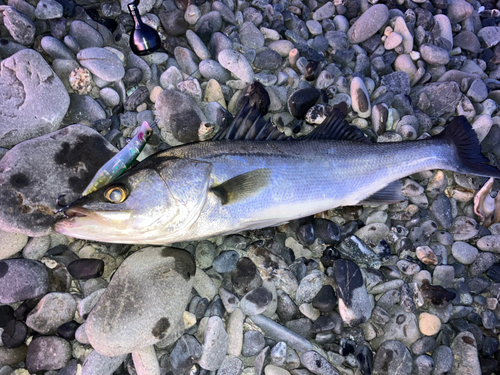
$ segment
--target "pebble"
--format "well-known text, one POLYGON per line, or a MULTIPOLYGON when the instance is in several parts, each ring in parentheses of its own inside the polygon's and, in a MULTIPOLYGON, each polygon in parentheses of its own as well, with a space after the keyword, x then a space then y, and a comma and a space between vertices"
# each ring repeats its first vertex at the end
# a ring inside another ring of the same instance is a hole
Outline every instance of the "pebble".
POLYGON ((77 58, 82 66, 89 70, 98 77, 106 81, 117 81, 123 78, 125 74, 125 70, 122 62, 116 54, 104 48, 91 47, 91 48, 82 49, 77 55, 77 58))
POLYGON ((441 322, 439 318, 435 315, 427 313, 421 313, 419 316, 419 328, 422 333, 427 336, 432 336, 436 334, 440 331, 441 326, 441 322))
POLYGON ((36 261, 21 259, 8 259, 0 262, 0 303, 8 304, 41 297, 47 293, 49 283, 47 270, 42 264, 36 261))
POLYGON ((316 351, 307 351, 300 356, 300 361, 302 365, 315 374, 321 375, 325 375, 329 374, 334 375, 338 375, 338 371, 334 368, 330 362, 316 351))
POLYGON ((182 371, 191 368, 201 357, 203 351, 202 347, 198 341, 192 336, 187 334, 183 334, 176 343, 170 355, 170 359, 173 369, 178 371, 182 371))
POLYGON ((58 370, 64 367, 70 360, 72 356, 72 350, 69 342, 57 336, 40 336, 33 339, 29 345, 26 357, 26 368, 31 373, 35 373, 39 371, 58 370))
POLYGON ((272 295, 270 291, 264 287, 260 287, 251 291, 244 296, 240 302, 240 307, 245 315, 254 315, 263 313, 266 309, 272 299, 272 295))
POLYGON ((374 359, 373 368, 373 374, 376 375, 388 374, 399 375, 410 375, 412 371, 412 359, 409 350, 400 342, 396 340, 392 340, 390 341, 386 341, 380 346, 374 359))
POLYGON ((468 265, 473 263, 476 259, 478 255, 478 250, 474 247, 464 242, 458 241, 453 244, 452 249, 452 254, 460 263, 468 265))
POLYGON ((250 65, 243 55, 236 51, 229 49, 225 49, 220 52, 218 56, 218 60, 222 67, 223 67, 232 73, 236 77, 246 83, 249 83, 253 81, 254 73, 250 65))
POLYGON ((101 374, 113 374, 123 362, 125 359, 126 355, 116 356, 111 357, 103 355, 99 353, 95 350, 92 350, 85 359, 82 365, 81 371, 82 375, 101 374))
POLYGON ((32 20, 23 13, 18 11, 14 8, 10 6, 6 6, 3 10, 3 23, 5 27, 15 41, 23 45, 29 46, 33 43, 35 35, 36 26, 32 20))
POLYGON ((26 323, 29 327, 38 332, 45 335, 57 333, 56 332, 59 326, 72 320, 77 307, 77 303, 71 294, 67 293, 49 293, 43 297, 34 309, 27 315, 26 323))
POLYGON ((389 11, 386 5, 382 4, 376 4, 371 7, 358 18, 348 31, 347 33, 350 43, 362 43, 374 35, 378 30, 382 28, 389 18, 389 11))
POLYGON ((212 315, 208 320, 204 335, 203 349, 203 353, 198 363, 204 370, 213 371, 218 369, 224 360, 228 345, 229 336, 225 330, 221 318, 212 315))
POLYGON ((350 92, 352 100, 352 107, 355 112, 357 112, 358 116, 362 118, 366 118, 370 117, 371 113, 371 105, 369 95, 365 85, 362 79, 358 77, 356 77, 351 80, 350 92))
POLYGON ((480 375, 481 373, 480 365, 478 357, 478 353, 475 339, 473 333, 467 332, 461 332, 456 336, 451 345, 451 349, 454 355, 453 365, 450 372, 460 375, 470 374, 473 375, 480 375))

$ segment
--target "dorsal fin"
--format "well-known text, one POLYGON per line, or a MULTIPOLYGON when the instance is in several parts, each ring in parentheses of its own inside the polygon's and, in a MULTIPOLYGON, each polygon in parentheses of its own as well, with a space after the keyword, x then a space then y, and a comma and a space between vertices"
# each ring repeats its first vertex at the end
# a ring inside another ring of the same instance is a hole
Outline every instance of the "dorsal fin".
POLYGON ((345 121, 345 117, 340 108, 333 108, 331 114, 317 127, 310 133, 300 139, 309 140, 315 139, 328 140, 347 140, 368 143, 372 143, 365 135, 361 129, 355 126, 349 124, 345 121))
MULTIPOLYGON (((293 140, 293 138, 284 134, 268 120, 266 121, 254 105, 247 102, 237 113, 232 123, 222 132, 216 135, 212 140, 235 140, 276 141, 293 140)), ((355 126, 349 125, 345 120, 345 115, 340 107, 334 107, 330 115, 317 127, 309 134, 303 137, 296 139, 317 140, 348 140, 360 142, 370 143, 370 140, 364 135, 363 131, 355 126)))
POLYGON ((248 101, 237 113, 232 123, 222 132, 216 135, 212 140, 256 140, 261 141, 268 140, 278 140, 283 134, 276 128, 275 128, 269 120, 266 121, 258 110, 255 104, 250 104, 248 101))

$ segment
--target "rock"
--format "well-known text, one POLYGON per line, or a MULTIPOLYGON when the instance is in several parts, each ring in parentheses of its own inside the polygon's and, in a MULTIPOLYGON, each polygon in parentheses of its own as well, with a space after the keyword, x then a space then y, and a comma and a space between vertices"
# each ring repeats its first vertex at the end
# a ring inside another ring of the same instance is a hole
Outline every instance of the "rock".
POLYGON ((100 354, 94 349, 87 357, 83 363, 81 371, 81 375, 92 375, 96 374, 109 375, 113 374, 123 362, 127 355, 116 356, 112 357, 106 356, 100 354))
POLYGON ((370 117, 371 113, 371 105, 369 95, 365 85, 362 79, 358 77, 354 77, 351 82, 350 91, 352 102, 352 107, 355 112, 357 112, 358 116, 362 118, 366 118, 370 117))
POLYGON ((75 56, 67 46, 63 42, 58 39, 51 36, 46 36, 41 39, 41 45, 44 51, 49 54, 52 58, 57 59, 62 59, 75 60, 75 56))
POLYGON ((395 95, 400 94, 404 94, 408 95, 410 92, 410 80, 408 74, 402 71, 398 71, 400 72, 395 72, 390 74, 384 75, 381 79, 381 85, 386 86, 387 90, 393 92, 395 95))
POLYGON ((161 11, 158 15, 162 25, 165 31, 168 35, 176 37, 184 35, 189 28, 189 24, 185 21, 184 16, 184 11, 177 9, 172 10, 165 10, 161 11))
POLYGON ((242 360, 238 358, 235 356, 227 355, 224 359, 221 365, 217 371, 217 374, 224 375, 237 375, 242 374, 244 367, 242 360))
POLYGON ((77 198, 85 188, 100 167, 113 156, 116 151, 100 134, 86 126, 73 125, 53 133, 20 144, 7 153, 0 162, 0 203, 0 227, 4 230, 22 232, 31 236, 38 236, 52 233, 53 224, 59 217, 52 214, 57 209, 56 198, 65 193, 69 203, 77 198), (40 189, 40 186, 57 186, 57 189, 40 189))
POLYGON ((83 121, 95 122, 106 118, 106 113, 100 104, 91 97, 87 95, 83 95, 71 94, 70 99, 70 107, 68 113, 71 120, 76 123, 83 121))
POLYGON ((0 129, 0 147, 11 146, 23 141, 58 129, 63 118, 69 106, 69 97, 61 81, 39 53, 33 50, 26 49, 18 52, 0 63, 0 93, 5 99, 0 102, 0 121, 2 125, 0 129))
POLYGON ((472 264, 478 256, 478 250, 474 247, 464 242, 458 241, 453 244, 452 249, 452 253, 455 258, 461 263, 467 265, 472 264))
POLYGON ((67 293, 49 293, 43 297, 34 309, 29 314, 26 320, 26 323, 29 327, 38 332, 45 335, 55 334, 59 326, 72 320, 76 310, 77 305, 75 300, 71 294, 67 293))
POLYGON ((164 139, 174 138, 177 142, 188 143, 198 141, 198 130, 201 122, 207 121, 205 116, 194 100, 188 95, 172 90, 165 90, 160 93, 156 102, 156 109, 159 113, 160 121, 158 125, 162 133, 164 139))
POLYGON ((461 332, 456 336, 451 345, 451 349, 453 352, 454 358, 451 373, 455 375, 481 375, 481 370, 478 355, 476 340, 473 334, 467 331, 465 332, 461 332))
POLYGON ((247 257, 241 257, 238 261, 235 269, 231 273, 231 281, 233 285, 234 292, 238 295, 242 296, 252 290, 261 286, 262 284, 262 279, 259 274, 258 270, 255 264, 247 257))
POLYGON ((500 253, 500 236, 499 234, 495 234, 493 235, 488 235, 480 238, 477 243, 478 248, 483 251, 486 251, 494 253, 500 253))
POLYGON ((244 22, 240 27, 239 36, 242 44, 249 48, 253 49, 257 49, 263 47, 265 42, 264 37, 261 31, 251 22, 244 22))
POLYGON ((44 370, 58 370, 65 366, 70 360, 72 356, 72 350, 69 342, 59 337, 53 336, 40 336, 33 339, 29 345, 26 357, 26 368, 31 373, 35 373, 44 370))
POLYGON ((283 60, 281 56, 276 52, 270 49, 266 49, 263 51, 258 53, 253 63, 255 67, 261 70, 275 70, 280 68, 283 60))
POLYGON ((474 54, 480 52, 481 48, 478 38, 473 32, 467 30, 463 30, 453 38, 453 47, 459 47, 463 50, 469 51, 474 54))
POLYGON ((118 56, 109 50, 104 48, 91 47, 83 49, 77 54, 77 58, 82 66, 89 70, 98 77, 106 81, 111 81, 109 82, 117 81, 123 78, 125 74, 125 70, 122 62, 118 56))
POLYGON ((257 268, 261 277, 273 282, 277 289, 281 289, 288 294, 293 295, 297 291, 298 285, 297 279, 283 259, 262 247, 252 246, 247 251, 247 255, 252 261, 257 268))
POLYGON ((69 29, 69 35, 73 37, 77 42, 79 46, 82 50, 90 48, 102 48, 104 45, 104 39, 102 35, 94 28, 87 23, 83 21, 79 20, 75 20, 71 22, 69 29))
POLYGON ((488 27, 484 27, 478 31, 477 35, 487 48, 490 48, 496 46, 500 41, 500 27, 496 26, 486 26, 488 27))
POLYGON ((187 369, 191 368, 201 357, 203 352, 202 347, 200 344, 193 336, 185 334, 177 341, 170 355, 170 360, 173 368, 180 372, 187 369))
POLYGON ((6 259, 19 252, 24 248, 28 241, 28 237, 21 233, 3 232, 5 231, 0 230, 0 259, 6 259))
POLYGON ((356 20, 347 33, 350 43, 355 44, 361 43, 365 41, 375 34, 382 28, 389 18, 389 11, 386 5, 382 4, 376 4, 369 8, 356 20))
POLYGON ((174 53, 175 58, 179 65, 179 68, 185 73, 191 76, 196 79, 199 79, 201 75, 198 69, 198 65, 199 61, 197 56, 190 50, 186 48, 179 46, 175 48, 174 53))
POLYGON ((427 313, 424 312, 419 315, 419 328, 422 333, 427 336, 432 336, 439 332, 441 327, 441 322, 439 318, 435 315, 427 313))
POLYGON ((202 76, 207 80, 214 79, 218 82, 222 84, 226 83, 230 79, 230 75, 228 71, 221 66, 220 63, 214 60, 207 59, 200 62, 199 66, 199 70, 202 76))
POLYGON ((422 59, 428 63, 434 65, 444 65, 448 63, 450 59, 448 51, 444 49, 428 43, 420 45, 420 51, 422 59))
POLYGON ((55 0, 41 0, 36 7, 35 14, 36 18, 46 20, 59 18, 63 16, 63 6, 55 0))
POLYGON ((300 358, 301 364, 313 373, 320 375, 338 375, 338 371, 333 367, 331 363, 317 352, 315 351, 309 351, 302 354, 300 358))
POLYGON ((385 341, 378 350, 374 360, 373 369, 373 375, 410 375, 412 372, 412 359, 409 351, 401 342, 394 340, 390 341, 385 341))
POLYGON ((126 259, 115 273, 108 287, 90 314, 86 322, 86 332, 90 342, 94 348, 104 355, 115 356, 136 351, 161 341, 165 344, 176 340, 184 328, 182 316, 190 295, 195 272, 195 264, 191 255, 185 251, 166 247, 168 248, 145 248, 134 253, 126 259), (135 319, 139 315, 142 319, 135 319))
POLYGON ((29 46, 33 43, 36 31, 36 27, 32 20, 27 16, 23 13, 10 6, 6 6, 3 10, 3 23, 5 27, 9 32, 15 41, 23 45, 29 46))
POLYGON ((243 343, 241 355, 245 357, 249 357, 257 355, 265 346, 265 340, 263 335, 259 331, 251 330, 244 333, 243 339, 243 343))
POLYGON ((435 374, 443 374, 447 373, 451 370, 454 359, 453 356, 453 352, 449 346, 440 345, 433 351, 432 355, 435 365, 435 374))
POLYGON ((410 94, 410 96, 413 102, 418 104, 421 109, 430 116, 437 116, 437 117, 449 114, 454 112, 461 98, 461 94, 459 86, 456 82, 436 82, 423 86, 418 86, 413 88, 410 94), (423 95, 429 106, 423 104, 422 97, 423 95))
POLYGON ((451 23, 452 22, 461 22, 468 18, 472 14, 474 10, 473 6, 464 0, 448 0, 448 11, 447 15, 451 23))
POLYGON ((216 11, 211 11, 201 16, 197 22, 195 26, 195 31, 202 41, 206 43, 209 41, 213 33, 221 31, 222 25, 222 21, 221 14, 216 11))
POLYGON ((309 110, 318 100, 320 96, 320 91, 315 88, 306 88, 295 91, 289 96, 288 101, 288 108, 291 115, 297 118, 302 118, 306 115, 309 110))
POLYGON ((312 301, 312 306, 322 312, 327 312, 331 311, 335 308, 337 300, 335 293, 332 286, 328 285, 324 285, 318 293, 314 297, 312 301))
POLYGON ((416 316, 410 312, 406 312, 399 306, 394 306, 390 312, 390 319, 384 327, 384 337, 377 337, 375 343, 379 344, 386 340, 398 340, 409 347, 421 337, 416 316))
POLYGON ((226 69, 239 79, 246 83, 249 83, 253 81, 254 73, 252 68, 247 60, 243 55, 238 52, 231 49, 225 49, 220 52, 218 56, 218 60, 222 67, 226 69))
POLYGON ((198 363, 203 369, 211 371, 217 370, 224 360, 228 346, 228 341, 229 337, 220 318, 216 316, 212 316, 208 320, 204 335, 203 353, 198 363))
POLYGON ((336 287, 336 293, 338 297, 339 310, 343 320, 348 326, 354 327, 367 321, 371 315, 372 307, 364 283, 361 271, 357 265, 351 261, 342 259, 338 259, 333 263, 334 276, 336 287))
POLYGON ((5 304, 18 302, 43 296, 48 291, 48 274, 46 268, 40 263, 36 261, 21 259, 9 259, 0 262, 0 303, 5 304))
POLYGON ((1 336, 2 342, 5 347, 13 349, 21 346, 24 344, 28 331, 28 327, 23 322, 13 319, 6 325, 3 331, 1 336))
POLYGON ((270 291, 264 287, 260 287, 251 291, 244 296, 240 302, 240 307, 245 315, 254 315, 263 313, 266 309, 272 299, 272 295, 270 291))
MULTIPOLYGON (((9 366, 7 365, 14 365, 20 362, 25 361, 27 352, 27 345, 21 345, 21 346, 13 349, 7 348, 4 346, 0 347, 0 362, 4 368, 9 366)), ((8 372, 7 375, 11 375, 8 372)))

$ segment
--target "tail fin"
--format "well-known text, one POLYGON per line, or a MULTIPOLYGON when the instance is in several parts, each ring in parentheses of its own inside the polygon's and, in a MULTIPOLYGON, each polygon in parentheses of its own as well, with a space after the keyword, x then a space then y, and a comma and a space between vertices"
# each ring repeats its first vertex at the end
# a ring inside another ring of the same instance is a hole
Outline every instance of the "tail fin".
POLYGON ((441 133, 433 137, 435 139, 442 139, 452 143, 455 147, 459 163, 458 172, 488 177, 500 178, 500 171, 495 167, 488 164, 489 160, 481 154, 481 146, 474 130, 464 116, 458 116, 453 119, 441 133))

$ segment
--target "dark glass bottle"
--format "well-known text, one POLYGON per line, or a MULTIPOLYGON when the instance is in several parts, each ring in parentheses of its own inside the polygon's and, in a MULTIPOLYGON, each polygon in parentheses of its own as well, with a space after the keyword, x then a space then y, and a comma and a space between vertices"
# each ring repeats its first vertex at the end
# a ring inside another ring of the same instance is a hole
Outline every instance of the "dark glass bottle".
POLYGON ((131 15, 133 17, 135 26, 130 35, 130 45, 132 52, 138 55, 145 55, 150 54, 160 48, 161 42, 159 35, 156 30, 149 26, 144 24, 140 16, 138 8, 139 1, 138 0, 128 4, 128 8, 131 15))

